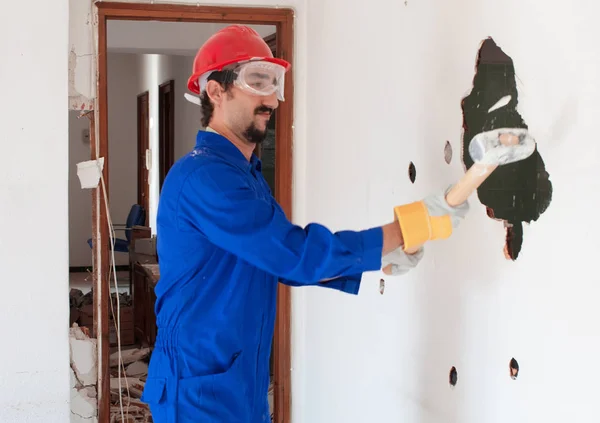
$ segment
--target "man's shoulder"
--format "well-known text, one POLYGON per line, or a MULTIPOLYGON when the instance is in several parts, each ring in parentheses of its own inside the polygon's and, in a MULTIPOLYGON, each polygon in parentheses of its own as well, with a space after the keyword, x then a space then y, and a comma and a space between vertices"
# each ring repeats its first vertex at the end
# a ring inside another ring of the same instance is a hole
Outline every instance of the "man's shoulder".
POLYGON ((200 147, 195 148, 177 161, 171 168, 167 174, 163 187, 163 193, 169 195, 177 197, 186 186, 193 185, 196 190, 204 188, 209 191, 217 189, 219 190, 230 184, 238 185, 246 183, 246 176, 242 170, 237 166, 229 161, 218 152, 208 147, 200 147))
POLYGON ((221 154, 210 147, 203 146, 195 147, 195 148, 180 159, 177 164, 177 168, 173 169, 178 173, 180 177, 186 178, 194 174, 200 174, 205 171, 212 171, 220 169, 232 169, 236 168, 221 155, 221 154))

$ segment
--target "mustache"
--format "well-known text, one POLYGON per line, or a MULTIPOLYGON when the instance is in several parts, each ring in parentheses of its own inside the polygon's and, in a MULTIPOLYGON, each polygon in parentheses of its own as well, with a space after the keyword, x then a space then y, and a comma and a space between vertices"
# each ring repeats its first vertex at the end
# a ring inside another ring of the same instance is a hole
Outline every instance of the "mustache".
POLYGON ((259 107, 255 109, 255 114, 266 113, 268 113, 270 117, 275 109, 273 109, 267 106, 259 106, 259 107))

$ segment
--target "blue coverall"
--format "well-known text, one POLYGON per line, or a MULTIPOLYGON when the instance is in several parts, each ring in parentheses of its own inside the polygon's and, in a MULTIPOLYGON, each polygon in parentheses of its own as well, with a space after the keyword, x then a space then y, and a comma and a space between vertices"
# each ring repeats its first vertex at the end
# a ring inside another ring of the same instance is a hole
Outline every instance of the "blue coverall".
POLYGON ((155 306, 158 331, 142 400, 149 404, 155 423, 246 423, 269 422, 268 391, 270 380, 269 362, 276 314, 276 297, 278 282, 294 286, 317 285, 357 295, 363 271, 380 270, 383 238, 381 228, 333 233, 320 224, 310 224, 304 228, 290 223, 275 200, 261 172, 261 161, 254 155, 249 162, 230 141, 215 132, 199 131, 195 148, 172 166, 163 184, 157 215, 157 248, 161 277, 155 289, 157 299, 155 306), (325 278, 336 278, 330 281, 318 283, 325 278))

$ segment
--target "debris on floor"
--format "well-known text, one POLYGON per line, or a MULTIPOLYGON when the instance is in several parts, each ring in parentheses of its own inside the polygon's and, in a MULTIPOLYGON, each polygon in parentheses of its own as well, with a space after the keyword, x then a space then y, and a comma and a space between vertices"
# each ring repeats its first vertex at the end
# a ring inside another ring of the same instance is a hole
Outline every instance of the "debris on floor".
MULTIPOLYGON (((116 325, 113 318, 113 313, 117 314, 117 297, 119 302, 120 316, 120 338, 121 346, 127 346, 135 344, 134 333, 134 321, 132 302, 132 297, 127 293, 119 293, 118 298, 116 293, 111 293, 112 309, 109 309, 109 341, 111 346, 117 346, 116 325)), ((81 327, 93 328, 93 313, 94 309, 93 300, 93 289, 84 295, 82 291, 78 289, 71 289, 69 296, 70 302, 70 324, 76 323, 81 327)), ((95 333, 91 335, 95 338, 95 333)))
POLYGON ((141 402, 141 398, 147 377, 150 354, 150 348, 134 348, 121 351, 121 365, 119 365, 119 355, 117 350, 111 354, 109 359, 111 379, 110 384, 111 399, 110 416, 110 423, 147 423, 152 422, 151 414, 147 404, 141 402))
MULTIPOLYGON (((153 423, 152 417, 148 405, 142 402, 141 399, 148 373, 148 369, 152 348, 138 348, 133 346, 133 314, 131 296, 122 292, 118 297, 114 292, 111 296, 114 312, 116 313, 116 300, 120 301, 121 319, 121 352, 116 349, 114 339, 116 333, 111 311, 109 308, 111 352, 109 357, 110 375, 110 423, 153 423), (128 337, 127 330, 131 330, 131 345, 128 337)), ((70 293, 71 320, 70 326, 71 383, 71 423, 98 423, 97 376, 98 372, 97 353, 97 343, 93 331, 93 295, 91 291, 84 295, 79 289, 72 289, 70 293)), ((273 422, 274 394, 272 382, 268 394, 269 406, 273 422)))

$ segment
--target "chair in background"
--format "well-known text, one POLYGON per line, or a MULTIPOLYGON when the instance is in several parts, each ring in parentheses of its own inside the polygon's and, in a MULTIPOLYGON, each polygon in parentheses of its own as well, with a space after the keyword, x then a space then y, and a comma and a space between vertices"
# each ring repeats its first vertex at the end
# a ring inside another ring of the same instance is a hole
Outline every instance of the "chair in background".
MULTIPOLYGON (((125 225, 121 224, 113 224, 113 225, 115 231, 125 231, 125 239, 119 238, 114 238, 114 251, 128 253, 132 237, 132 230, 134 226, 141 226, 145 224, 146 214, 144 208, 138 204, 134 204, 131 208, 126 221, 125 225)), ((93 247, 93 241, 91 237, 87 242, 91 249, 93 247)))

